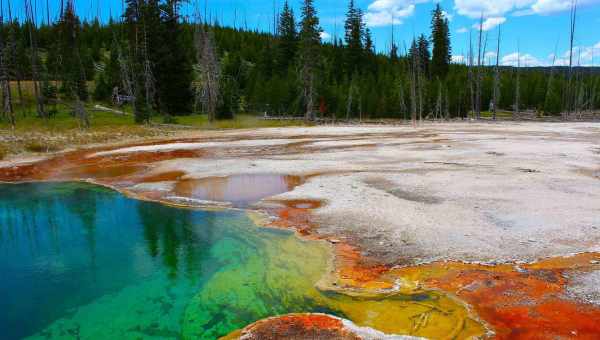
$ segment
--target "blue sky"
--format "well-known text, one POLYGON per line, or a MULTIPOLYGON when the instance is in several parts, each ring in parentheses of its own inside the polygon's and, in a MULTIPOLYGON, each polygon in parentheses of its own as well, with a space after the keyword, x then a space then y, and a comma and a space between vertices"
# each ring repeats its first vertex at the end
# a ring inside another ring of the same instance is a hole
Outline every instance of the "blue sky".
MULTIPOLYGON (((488 37, 488 60, 493 60, 499 23, 501 25, 503 42, 500 55, 503 64, 512 65, 520 61, 522 65, 546 65, 567 63, 568 58, 569 7, 572 0, 364 0, 356 0, 357 5, 365 11, 368 25, 372 31, 378 52, 389 50, 393 27, 394 37, 401 49, 410 43, 412 36, 429 32, 430 14, 436 3, 440 2, 450 20, 454 59, 458 61, 468 52, 469 30, 476 37, 480 15, 484 15, 484 28, 488 37)), ((281 8, 284 0, 208 0, 206 7, 209 15, 226 24, 268 30, 272 29, 274 9, 281 8)), ((576 40, 575 59, 583 65, 600 65, 600 0, 578 0, 579 5, 576 40)), ((341 36, 347 4, 347 0, 315 0, 326 40, 336 35, 341 36)), ((121 0, 75 0, 77 11, 83 18, 92 17, 99 13, 104 18, 121 13, 121 0)), ((21 13, 25 0, 3 0, 5 9, 8 1, 21 13)), ((33 0, 38 2, 38 17, 45 16, 46 0, 33 0)), ((61 0, 48 0, 51 14, 56 12, 61 0)), ((299 15, 300 0, 290 0, 290 3, 299 15)), ((189 3, 185 12, 193 14, 194 4, 189 3)), ((203 12, 206 0, 198 0, 203 12)))

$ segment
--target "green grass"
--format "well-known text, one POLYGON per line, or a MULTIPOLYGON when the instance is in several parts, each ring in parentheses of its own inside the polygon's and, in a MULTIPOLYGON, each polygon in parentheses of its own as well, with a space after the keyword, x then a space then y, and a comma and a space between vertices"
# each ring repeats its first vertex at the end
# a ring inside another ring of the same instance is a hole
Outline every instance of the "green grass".
MULTIPOLYGON (((298 120, 263 120, 260 116, 247 114, 239 114, 232 119, 215 121, 211 124, 208 120, 206 115, 200 115, 178 116, 174 118, 176 123, 171 125, 191 126, 200 129, 240 129, 297 126, 304 126, 305 122, 298 120)), ((69 113, 70 109, 63 105, 58 105, 56 114, 50 118, 44 119, 37 117, 34 106, 29 106, 26 110, 16 113, 16 132, 49 132, 60 133, 80 129, 80 121, 69 113)), ((127 128, 139 129, 145 127, 134 123, 133 115, 121 115, 111 112, 97 110, 93 108, 94 104, 88 104, 87 108, 90 118, 90 131, 98 131, 127 128)), ((0 130, 7 130, 11 127, 7 121, 0 121, 0 130)), ((151 123, 162 124, 163 120, 162 116, 156 116, 151 119, 151 123)), ((119 110, 130 112, 128 107, 119 110)), ((47 109, 53 109, 52 104, 47 109)))
MULTIPOLYGON (((25 112, 20 112, 16 113, 16 123, 15 130, 17 133, 22 132, 64 132, 77 129, 80 129, 80 123, 78 119, 69 114, 67 109, 59 106, 57 114, 47 119, 38 118, 33 107, 25 112)), ((90 115, 91 130, 130 127, 136 126, 132 116, 124 116, 109 112, 95 111, 88 106, 88 112, 90 115)), ((9 123, 5 121, 0 121, 0 129, 10 129, 9 123)))
MULTIPOLYGON (((511 118, 513 117, 513 113, 508 111, 498 111, 497 113, 497 117, 500 118, 511 118)), ((484 118, 493 118, 493 113, 490 111, 482 111, 481 113, 481 117, 484 118)))
MULTIPOLYGON (((82 128, 78 119, 70 114, 70 108, 64 105, 56 105, 56 113, 48 119, 38 118, 33 105, 16 113, 16 125, 13 131, 7 120, 0 120, 0 160, 11 154, 16 154, 24 152, 33 153, 43 153, 54 152, 69 148, 98 143, 116 142, 151 137, 162 137, 172 135, 178 130, 177 126, 188 127, 199 130, 220 129, 242 129, 275 127, 298 126, 304 125, 304 121, 288 121, 264 120, 255 115, 237 115, 234 119, 217 121, 211 124, 205 115, 195 115, 175 117, 175 124, 163 125, 163 116, 156 116, 151 119, 152 124, 146 125, 136 124, 130 108, 119 109, 130 114, 125 115, 94 109, 95 103, 89 103, 86 107, 90 116, 90 126, 87 130, 82 128)), ((55 109, 53 105, 48 105, 47 110, 55 109)))
POLYGON ((302 121, 296 120, 264 120, 258 116, 247 114, 239 114, 241 115, 236 115, 234 119, 224 120, 218 120, 211 124, 208 120, 206 115, 196 115, 176 117, 177 123, 183 125, 197 127, 201 129, 236 129, 259 128, 277 127, 298 126, 302 126, 306 124, 302 121))

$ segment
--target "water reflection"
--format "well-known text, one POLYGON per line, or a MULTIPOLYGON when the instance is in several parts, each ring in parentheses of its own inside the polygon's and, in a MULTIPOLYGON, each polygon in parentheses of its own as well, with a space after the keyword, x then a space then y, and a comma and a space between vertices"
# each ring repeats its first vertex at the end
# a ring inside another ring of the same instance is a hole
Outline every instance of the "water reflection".
POLYGON ((291 190, 302 182, 302 178, 295 176, 271 174, 246 174, 223 177, 212 177, 200 179, 183 180, 178 182, 175 189, 176 194, 180 196, 201 200, 219 202, 229 202, 238 207, 244 207, 268 197, 287 192, 291 190))
POLYGON ((206 241, 192 232, 194 227, 204 226, 206 231, 212 229, 211 223, 204 224, 205 213, 181 209, 172 209, 161 205, 135 201, 103 188, 81 184, 23 184, 19 185, 2 185, 0 192, 0 271, 4 274, 0 284, 0 307, 3 312, 0 318, 0 329, 10 331, 2 335, 3 339, 19 338, 66 314, 73 308, 90 302, 97 298, 160 272, 164 272, 170 280, 175 280, 183 270, 190 281, 200 269, 199 262, 206 250, 206 241))
POLYGON ((440 337, 458 328, 459 338, 482 335, 484 330, 469 317, 466 308, 449 298, 437 293, 408 296, 396 294, 383 297, 355 298, 338 294, 322 294, 314 285, 327 270, 330 249, 324 243, 298 240, 291 232, 258 228, 242 211, 211 212, 172 208, 158 204, 129 199, 115 192, 91 185, 72 184, 36 184, 0 185, 0 323, 2 339, 38 338, 131 339, 135 338, 214 339, 262 318, 293 312, 326 312, 351 319, 360 325, 371 326, 389 333, 412 333, 423 336, 440 337), (415 328, 414 321, 424 319, 433 321, 415 328))

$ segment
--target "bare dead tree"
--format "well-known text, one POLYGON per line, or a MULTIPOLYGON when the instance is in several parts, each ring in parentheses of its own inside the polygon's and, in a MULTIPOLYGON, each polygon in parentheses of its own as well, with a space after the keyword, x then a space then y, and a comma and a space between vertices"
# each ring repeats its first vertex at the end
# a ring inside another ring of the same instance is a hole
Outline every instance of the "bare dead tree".
POLYGON ((479 27, 478 46, 478 55, 476 75, 476 90, 475 103, 476 119, 480 120, 481 116, 481 96, 482 88, 481 90, 482 76, 482 61, 483 39, 483 12, 481 15, 479 27))
POLYGON ((416 72, 417 78, 416 77, 417 85, 416 83, 417 89, 418 101, 419 123, 422 123, 423 119, 424 105, 424 90, 425 90, 423 70, 422 65, 422 61, 420 56, 417 57, 417 62, 416 66, 417 66, 416 72))
POLYGON ((472 35, 472 31, 470 31, 469 36, 469 40, 468 75, 468 80, 470 93, 471 115, 471 119, 475 113, 476 109, 475 104, 475 85, 474 87, 475 79, 473 70, 474 64, 474 57, 473 48, 472 35))
POLYGON ((10 50, 5 46, 4 37, 4 16, 3 1, 0 0, 0 71, 0 89, 2 97, 2 110, 7 116, 12 128, 15 129, 15 117, 12 102, 10 82, 10 78, 7 65, 9 58, 10 50))
POLYGON ((592 66, 589 71, 590 73, 590 78, 591 86, 590 91, 589 106, 589 110, 595 120, 596 113, 595 112, 595 105, 597 98, 598 82, 592 78, 592 73, 595 65, 594 60, 595 62, 595 49, 596 48, 592 47, 591 52, 591 66, 592 66))
POLYGON ((520 59, 521 61, 520 54, 520 44, 518 44, 517 54, 517 58, 516 79, 515 97, 514 112, 514 117, 512 118, 518 119, 520 115, 520 59))
POLYGON ((346 107, 346 120, 349 120, 351 116, 352 107, 353 101, 353 95, 355 91, 354 88, 354 78, 353 78, 350 83, 347 100, 346 107))
POLYGON ((149 58, 148 52, 150 48, 148 42, 147 27, 144 19, 142 30, 143 28, 143 36, 142 51, 144 61, 143 62, 143 72, 144 86, 146 106, 149 108, 152 107, 152 102, 155 97, 156 92, 155 81, 152 70, 152 64, 149 58))
POLYGON ((494 77, 493 100, 493 105, 492 110, 493 120, 497 120, 497 109, 499 104, 501 92, 500 94, 500 73, 499 64, 500 56, 501 34, 501 25, 498 25, 498 34, 496 50, 496 60, 494 72, 494 77))
POLYGON ((44 96, 40 84, 40 72, 38 63, 39 59, 37 41, 34 31, 36 27, 36 17, 31 0, 25 0, 25 5, 26 19, 29 29, 29 36, 31 52, 32 81, 33 83, 34 95, 36 99, 36 110, 39 117, 47 118, 47 114, 45 110, 44 101, 44 96))
POLYGON ((574 110, 576 115, 581 119, 583 113, 583 109, 586 104, 586 88, 583 80, 583 76, 581 70, 580 72, 581 66, 581 47, 578 50, 578 64, 577 62, 578 70, 576 73, 575 96, 574 110))
MULTIPOLYGON (((123 89, 127 95, 132 106, 133 112, 137 111, 136 110, 136 101, 132 98, 134 98, 134 92, 133 75, 129 63, 127 59, 124 55, 120 44, 115 36, 113 38, 115 43, 113 44, 117 49, 118 60, 120 73, 120 77, 122 82, 123 89)), ((118 97, 118 90, 116 94, 118 97)))
POLYGON ((441 119, 442 115, 443 108, 442 87, 441 81, 440 81, 438 77, 437 84, 437 95, 435 108, 434 113, 434 120, 441 119))
POLYGON ((88 113, 86 109, 85 108, 84 102, 81 100, 79 96, 75 96, 75 102, 73 110, 75 114, 76 117, 78 117, 80 128, 86 128, 86 129, 90 127, 90 122, 88 113))
POLYGON ((575 33, 576 26, 577 6, 577 0, 571 0, 570 21, 570 34, 569 39, 570 43, 569 52, 569 60, 568 75, 567 88, 565 92, 566 98, 566 110, 564 118, 568 120, 573 110, 574 101, 573 80, 573 53, 575 33))
MULTIPOLYGON (((557 40, 554 51, 551 65, 550 72, 548 79, 546 93, 545 97, 548 98, 552 95, 552 88, 554 80, 555 72, 555 67, 557 55, 558 45, 558 40, 557 40)), ((545 108, 546 112, 547 108, 545 108)))
POLYGON ((400 77, 400 80, 398 88, 399 94, 398 92, 399 98, 399 109, 403 116, 403 118, 407 110, 405 99, 404 86, 403 82, 402 81, 400 77))
POLYGON ((411 119, 414 127, 415 125, 416 127, 417 107, 418 103, 417 102, 417 69, 418 67, 417 62, 417 58, 416 53, 413 53, 411 60, 410 70, 411 74, 410 88, 411 92, 410 94, 411 100, 410 99, 411 105, 411 119))
POLYGON ((445 102, 444 111, 444 118, 447 120, 449 120, 450 116, 450 105, 447 85, 445 83, 444 88, 444 104, 445 102))
POLYGON ((359 95, 359 122, 363 123, 362 122, 363 113, 362 106, 362 95, 359 95))
POLYGON ((12 69, 17 85, 17 92, 19 99, 19 104, 23 113, 25 112, 24 107, 24 103, 22 87, 21 82, 22 78, 22 74, 20 65, 17 60, 17 46, 16 42, 12 12, 11 1, 8 1, 8 14, 9 24, 8 28, 7 49, 9 52, 7 63, 9 66, 9 78, 10 76, 10 69, 12 69))
POLYGON ((199 63, 198 67, 200 75, 199 85, 196 90, 196 101, 202 104, 203 110, 208 114, 208 118, 211 123, 216 119, 216 111, 218 104, 220 89, 220 77, 221 79, 220 67, 214 43, 212 32, 206 30, 201 22, 196 26, 195 40, 197 59, 199 63))

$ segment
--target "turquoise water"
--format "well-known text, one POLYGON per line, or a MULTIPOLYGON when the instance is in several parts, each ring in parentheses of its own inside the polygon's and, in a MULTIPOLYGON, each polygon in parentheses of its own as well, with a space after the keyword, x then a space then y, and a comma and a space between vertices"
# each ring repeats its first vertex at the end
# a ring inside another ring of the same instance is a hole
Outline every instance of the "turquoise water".
POLYGON ((0 185, 0 339, 7 340, 26 338, 39 339, 216 339, 262 318, 294 312, 324 312, 349 319, 361 326, 369 326, 388 333, 416 335, 444 339, 449 333, 461 338, 483 335, 485 330, 470 317, 466 308, 451 298, 435 292, 356 296, 321 292, 314 287, 327 271, 332 250, 323 242, 301 240, 289 232, 258 227, 245 212, 237 211, 212 212, 182 209, 127 198, 119 193, 101 187, 75 183, 0 185))
POLYGON ((34 184, 0 185, 0 288, 0 327, 3 339, 16 339, 25 337, 121 339, 134 338, 182 338, 187 331, 189 338, 213 338, 224 335, 266 316, 291 311, 320 310, 303 292, 310 285, 292 283, 303 275, 313 285, 324 268, 328 252, 322 245, 300 241, 290 233, 259 228, 242 212, 214 212, 179 209, 131 199, 110 190, 85 184, 34 184), (305 255, 306 265, 285 261, 286 255, 299 252, 305 255), (281 281, 281 274, 286 278, 273 287, 262 287, 266 282, 281 281), (272 262, 271 251, 281 252, 279 260, 272 262))

